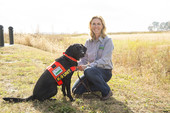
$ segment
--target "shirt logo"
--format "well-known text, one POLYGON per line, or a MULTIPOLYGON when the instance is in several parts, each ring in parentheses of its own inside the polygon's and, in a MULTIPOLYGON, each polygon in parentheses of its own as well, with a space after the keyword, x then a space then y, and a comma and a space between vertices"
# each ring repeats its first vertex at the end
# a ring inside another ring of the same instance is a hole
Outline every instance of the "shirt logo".
POLYGON ((104 50, 104 45, 100 45, 99 48, 100 49, 104 50))

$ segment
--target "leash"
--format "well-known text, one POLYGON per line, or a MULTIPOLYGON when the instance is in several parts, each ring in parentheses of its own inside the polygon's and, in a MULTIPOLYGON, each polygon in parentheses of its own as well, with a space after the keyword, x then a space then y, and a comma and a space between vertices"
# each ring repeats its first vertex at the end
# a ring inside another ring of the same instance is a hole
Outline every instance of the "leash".
POLYGON ((89 92, 97 97, 101 99, 101 97, 93 92, 91 91, 88 81, 87 82, 87 86, 80 77, 79 75, 79 71, 78 70, 77 75, 80 81, 80 83, 82 83, 87 90, 89 92))

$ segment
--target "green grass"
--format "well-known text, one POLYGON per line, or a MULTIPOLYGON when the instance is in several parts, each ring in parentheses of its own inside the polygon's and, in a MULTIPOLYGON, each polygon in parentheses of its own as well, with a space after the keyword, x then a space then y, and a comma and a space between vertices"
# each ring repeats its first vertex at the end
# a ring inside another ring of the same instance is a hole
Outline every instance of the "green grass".
MULTIPOLYGON (((42 112, 47 113, 66 113, 71 112, 82 113, 124 113, 133 112, 137 113, 142 112, 146 113, 155 112, 166 113, 170 112, 170 77, 168 72, 169 68, 169 47, 170 43, 169 40, 144 40, 139 38, 135 40, 125 39, 118 40, 113 38, 113 40, 115 47, 113 54, 113 60, 114 67, 112 79, 108 83, 111 88, 113 95, 110 99, 106 101, 102 101, 98 98, 93 95, 87 93, 83 95, 78 98, 74 97, 76 101, 70 102, 68 98, 63 97, 62 92, 59 90, 57 95, 52 98, 58 99, 55 101, 50 101, 40 102, 36 101, 32 102, 14 103, 9 103, 2 100, 3 97, 27 97, 31 95, 35 84, 38 79, 43 72, 45 68, 53 62, 55 58, 61 56, 64 51, 69 44, 76 43, 85 43, 86 38, 80 38, 68 36, 59 38, 60 41, 50 38, 42 38, 52 44, 52 45, 46 47, 55 47, 59 44, 61 49, 53 48, 53 52, 49 49, 44 48, 43 43, 38 46, 34 46, 34 41, 41 36, 34 36, 34 39, 31 35, 31 39, 26 39, 31 41, 29 46, 27 46, 16 44, 13 46, 11 46, 0 48, 0 108, 2 113, 14 112, 29 112, 38 113, 42 112), (42 50, 34 48, 33 47, 41 48, 42 50)), ((72 85, 78 77, 75 72, 72 78, 72 85)), ((101 93, 95 92, 99 95, 101 93)), ((58 89, 61 89, 59 86, 58 89)))

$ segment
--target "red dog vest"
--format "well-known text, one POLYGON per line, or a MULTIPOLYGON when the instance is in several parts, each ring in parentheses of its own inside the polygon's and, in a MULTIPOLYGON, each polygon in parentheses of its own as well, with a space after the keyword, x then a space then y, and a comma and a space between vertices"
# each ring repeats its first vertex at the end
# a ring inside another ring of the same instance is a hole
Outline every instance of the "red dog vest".
MULTIPOLYGON (((71 67, 67 70, 58 62, 54 61, 56 62, 54 62, 48 67, 47 68, 47 69, 51 74, 58 84, 58 85, 62 85, 63 84, 62 79, 72 72, 76 70, 76 66, 71 67)), ((76 62, 77 62, 77 60, 71 57, 64 53, 63 54, 63 55, 72 60, 76 62)))
MULTIPOLYGON (((48 67, 47 68, 47 69, 51 74, 56 81, 58 85, 62 85, 63 84, 62 79, 72 72, 76 70, 76 66, 71 67, 67 70, 58 62, 54 61, 56 62, 54 62, 48 67)), ((71 57, 64 53, 63 54, 63 55, 72 60, 76 62, 77 62, 77 60, 71 57)))
POLYGON ((56 81, 58 85, 62 85, 63 84, 62 79, 72 72, 76 70, 76 67, 75 66, 71 67, 67 70, 58 62, 54 61, 56 62, 54 62, 48 67, 47 68, 47 69, 51 74, 56 81))

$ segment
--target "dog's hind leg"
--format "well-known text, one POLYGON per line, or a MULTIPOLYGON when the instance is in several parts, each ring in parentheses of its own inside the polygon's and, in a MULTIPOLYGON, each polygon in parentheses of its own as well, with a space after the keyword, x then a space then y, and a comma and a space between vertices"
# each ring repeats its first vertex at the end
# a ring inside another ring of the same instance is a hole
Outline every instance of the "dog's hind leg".
POLYGON ((51 86, 51 88, 49 87, 50 88, 43 91, 39 92, 41 93, 34 94, 34 99, 41 101, 48 100, 46 99, 50 100, 49 99, 57 94, 57 87, 56 86, 52 88, 51 86))

